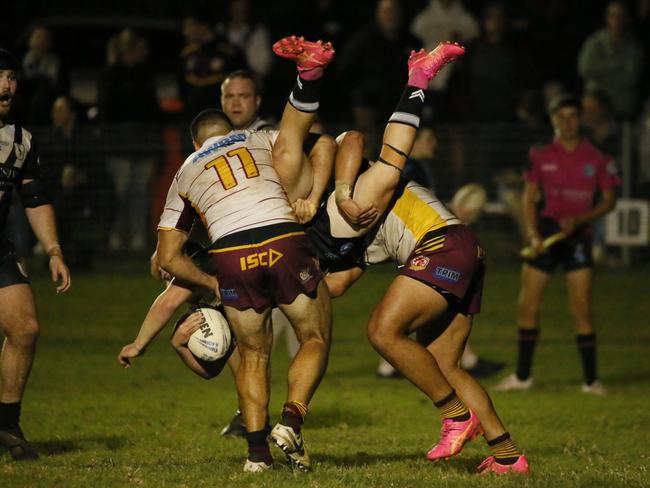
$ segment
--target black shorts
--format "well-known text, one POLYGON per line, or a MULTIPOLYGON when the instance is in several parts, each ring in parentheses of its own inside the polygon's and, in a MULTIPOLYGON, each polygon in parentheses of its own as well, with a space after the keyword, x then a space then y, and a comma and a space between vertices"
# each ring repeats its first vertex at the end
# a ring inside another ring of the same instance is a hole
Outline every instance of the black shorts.
MULTIPOLYGON (((592 237, 588 229, 579 229, 569 237, 552 246, 548 252, 541 254, 536 258, 524 260, 527 264, 551 275, 558 264, 561 264, 564 272, 569 272, 584 268, 592 268, 594 264, 592 254, 592 237)), ((539 223, 539 229, 543 238, 547 237, 559 231, 560 227, 558 223, 550 219, 541 219, 539 223)))
POLYGON ((13 250, 13 246, 6 239, 4 242, 0 242, 0 288, 18 284, 29 284, 30 282, 27 274, 20 264, 13 250))

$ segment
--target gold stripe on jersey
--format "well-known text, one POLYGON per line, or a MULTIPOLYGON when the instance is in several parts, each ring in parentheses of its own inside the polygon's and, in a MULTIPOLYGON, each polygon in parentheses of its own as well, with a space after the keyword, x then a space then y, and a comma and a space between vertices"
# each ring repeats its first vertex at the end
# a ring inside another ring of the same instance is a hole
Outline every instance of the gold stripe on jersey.
POLYGON ((443 236, 438 236, 431 239, 426 240, 420 243, 420 247, 425 247, 427 246, 439 244, 444 242, 446 235, 441 235, 443 236))
POLYGON ((181 229, 180 229, 173 227, 166 227, 158 226, 157 229, 159 231, 176 231, 181 232, 187 235, 189 235, 189 233, 181 229))
POLYGON ((416 248, 415 252, 417 253, 422 252, 428 252, 437 250, 444 247, 444 240, 440 243, 438 243, 426 246, 421 246, 417 248, 416 248))
POLYGON ((286 238, 296 236, 305 235, 305 231, 299 231, 283 234, 266 240, 258 243, 236 246, 220 249, 213 249, 209 250, 209 253, 220 253, 229 251, 245 249, 262 246, 278 240, 286 238))
POLYGON ((447 226, 447 221, 434 209, 409 189, 405 188, 403 195, 397 200, 391 211, 403 222, 405 226, 413 235, 416 242, 423 238, 429 232, 447 226))

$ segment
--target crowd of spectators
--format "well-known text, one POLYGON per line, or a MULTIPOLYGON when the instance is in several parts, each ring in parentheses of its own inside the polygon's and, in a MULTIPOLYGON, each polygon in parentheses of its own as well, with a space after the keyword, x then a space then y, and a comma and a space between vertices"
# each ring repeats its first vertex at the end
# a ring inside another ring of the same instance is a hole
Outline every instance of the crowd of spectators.
MULTIPOLYGON (((151 57, 160 47, 150 43, 147 24, 142 28, 117 28, 105 40, 106 51, 93 53, 96 58, 107 60, 104 66, 79 66, 84 39, 56 44, 67 36, 52 22, 24 25, 13 39, 0 34, 0 44, 22 56, 21 97, 17 120, 41 134, 43 160, 49 163, 61 216, 84 215, 91 220, 99 214, 105 223, 101 241, 113 250, 145 251, 153 216, 149 216, 150 186, 169 151, 169 139, 162 128, 172 126, 181 131, 194 114, 208 106, 219 107, 220 84, 232 70, 246 69, 254 73, 265 93, 260 112, 267 119, 276 120, 286 97, 283 88, 294 73, 273 58, 270 45, 277 38, 292 33, 334 41, 338 56, 325 80, 321 116, 326 129, 337 130, 353 127, 366 133, 369 154, 403 87, 407 57, 412 49, 433 49, 440 41, 452 39, 467 45, 467 54, 432 80, 424 121, 427 139, 440 147, 435 160, 445 160, 451 188, 467 181, 467 167, 478 168, 472 175, 491 187, 491 196, 516 180, 527 148, 541 134, 548 135, 546 108, 549 98, 561 92, 572 92, 583 96, 585 131, 599 148, 616 156, 620 155, 621 126, 624 121, 638 122, 641 160, 637 163, 641 186, 645 174, 650 188, 650 162, 642 160, 650 153, 650 72, 645 61, 650 53, 650 0, 581 2, 553 0, 499 1, 463 0, 367 0, 356 2, 354 10, 341 0, 294 1, 226 0, 197 6, 191 4, 182 12, 162 8, 161 13, 178 24, 170 35, 175 51, 151 57), (80 188, 102 183, 104 203, 90 204, 93 196, 80 188), (80 74, 95 71, 90 88, 80 85, 80 74)), ((150 15, 148 9, 134 13, 134 6, 117 2, 115 9, 124 8, 124 20, 150 15)), ((182 134, 183 145, 173 144, 177 160, 190 146, 182 134)), ((424 175, 435 183, 441 180, 426 163, 424 175)), ((76 231, 62 225, 64 237, 74 243, 76 231)), ((86 260, 90 250, 79 249, 80 261, 86 260)), ((58 8, 65 13, 66 1, 58 8)), ((418 157, 431 161, 432 155, 418 157)))

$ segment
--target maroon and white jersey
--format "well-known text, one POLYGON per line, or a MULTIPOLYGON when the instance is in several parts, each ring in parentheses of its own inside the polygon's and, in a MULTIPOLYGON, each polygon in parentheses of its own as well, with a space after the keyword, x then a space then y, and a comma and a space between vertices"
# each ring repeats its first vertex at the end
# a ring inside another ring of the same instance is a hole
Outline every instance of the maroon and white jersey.
POLYGON ((175 176, 168 193, 167 200, 158 228, 164 230, 173 229, 189 233, 196 214, 200 217, 208 232, 211 242, 239 231, 286 222, 298 222, 272 163, 272 144, 277 136, 275 132, 243 130, 230 133, 226 135, 209 138, 198 151, 188 157, 175 176))

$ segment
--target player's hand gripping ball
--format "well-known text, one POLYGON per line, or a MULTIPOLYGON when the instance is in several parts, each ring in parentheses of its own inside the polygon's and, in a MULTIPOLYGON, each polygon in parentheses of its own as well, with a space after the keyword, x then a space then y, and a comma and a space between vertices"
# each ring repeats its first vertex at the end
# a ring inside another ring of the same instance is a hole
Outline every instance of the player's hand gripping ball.
POLYGON ((187 346, 192 353, 198 358, 205 361, 215 361, 223 357, 229 350, 232 338, 229 325, 223 314, 217 310, 210 308, 197 308, 203 319, 203 323, 190 337, 187 346))

